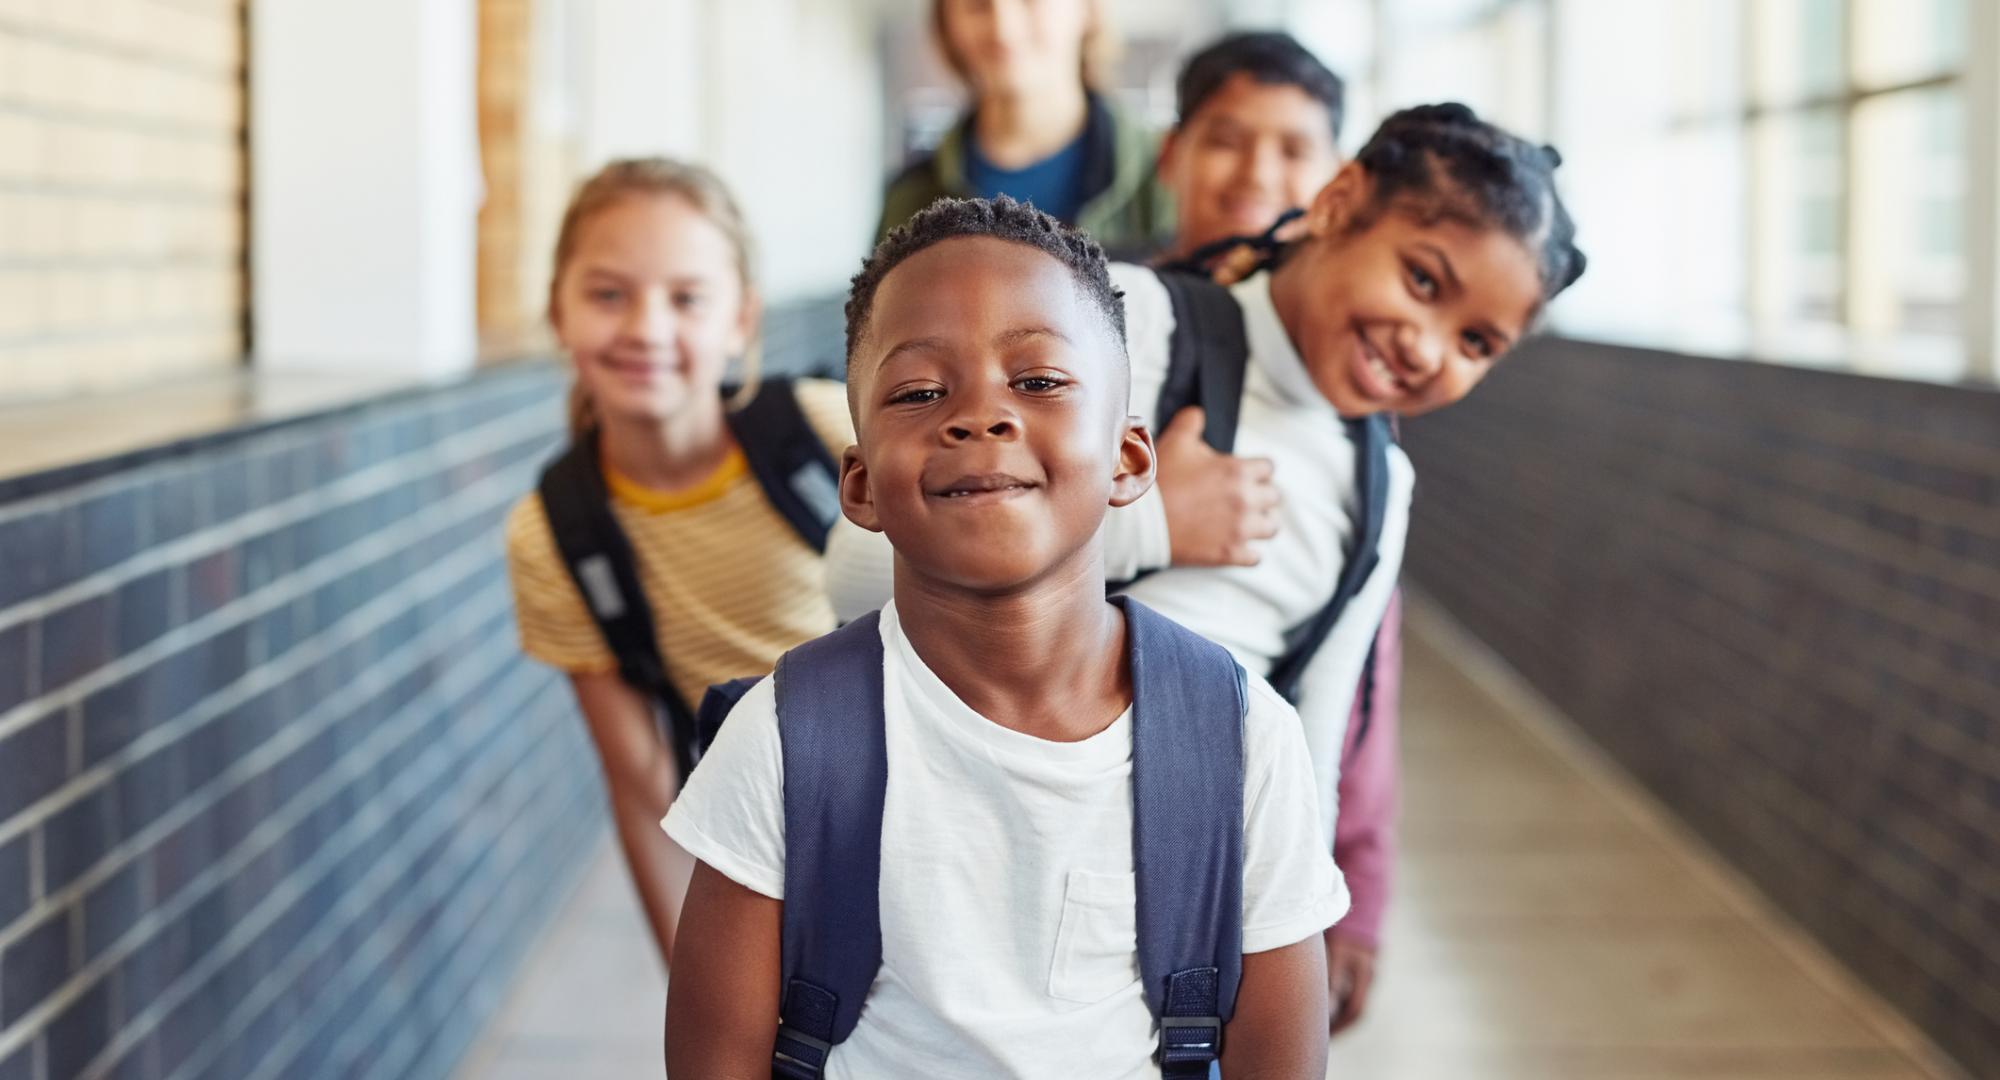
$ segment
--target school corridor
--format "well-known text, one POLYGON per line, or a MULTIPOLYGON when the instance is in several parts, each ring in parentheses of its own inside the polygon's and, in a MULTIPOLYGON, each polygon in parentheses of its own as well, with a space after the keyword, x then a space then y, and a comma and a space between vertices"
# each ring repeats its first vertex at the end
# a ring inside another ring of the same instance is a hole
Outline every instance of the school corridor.
MULTIPOLYGON (((0 0, 0 1080, 643 1080, 661 1077, 664 979, 616 842, 601 753, 569 677, 612 665, 524 649, 522 596, 583 602, 556 556, 509 560, 509 516, 588 426, 570 398, 607 341, 551 313, 597 272, 564 232, 619 246, 610 211, 699 205, 668 239, 634 226, 635 278, 721 282, 701 379, 842 380, 848 363, 844 305, 886 209, 951 191, 1051 194, 1121 257, 1192 256, 1205 229, 1282 241, 1281 207, 1343 202, 1438 152, 1455 165, 1311 240, 1291 314, 1244 325, 1247 409, 1281 364, 1303 405, 1347 387, 1394 414, 1408 472, 1354 468, 1318 487, 1320 425, 1269 428, 1300 523, 1266 598, 1313 601, 1290 568, 1329 567, 1349 505, 1390 475, 1407 597, 1398 872, 1368 1015, 1333 1044, 1330 1076, 1363 1080, 1987 1080, 2000 1077, 2000 0, 0 0), (1380 384, 1381 341, 1434 343, 1468 379, 1380 384), (587 178, 630 160, 631 193, 566 212, 587 178), (652 192, 664 157, 714 173, 713 182, 652 192), (1030 25, 1062 25, 1019 47, 958 47, 1030 25), (556 587, 518 591, 509 571, 539 565, 556 587)), ((817 565, 786 531, 733 525, 817 489, 732 452, 711 423, 670 473, 714 457, 717 573, 663 539, 646 563, 733 601, 766 584, 773 612, 812 597, 817 565)), ((627 785, 662 778, 641 707, 627 723, 627 785)), ((1178 464, 1251 486, 1216 506, 1260 509, 1255 474, 1203 452, 1178 464)), ((1164 317, 1127 322, 1127 357, 1170 355, 1164 317)), ((1263 516, 1183 511, 1166 542, 1263 516)), ((674 480, 658 522, 688 521, 674 480)))
MULTIPOLYGON (((1391 1080, 1918 1080, 1955 1076, 1911 1029, 1749 891, 1586 743, 1553 708, 1432 604, 1412 604, 1406 646, 1404 847, 1373 1005, 1364 1022, 1334 1043, 1328 1077, 1391 1080)), ((632 1080, 661 1074, 660 1025, 665 986, 616 850, 605 842, 471 1050, 457 1080, 632 1080)))

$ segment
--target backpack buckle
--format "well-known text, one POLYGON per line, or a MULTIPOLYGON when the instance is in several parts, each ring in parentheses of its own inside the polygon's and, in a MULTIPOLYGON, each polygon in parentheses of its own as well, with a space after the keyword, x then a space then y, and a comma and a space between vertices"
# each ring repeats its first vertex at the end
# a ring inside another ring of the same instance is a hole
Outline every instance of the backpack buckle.
POLYGON ((772 1075, 788 1080, 821 1080, 833 1044, 804 1033, 793 1027, 780 1023, 773 1049, 772 1075))
POLYGON ((1222 1041, 1223 1021, 1219 1016, 1165 1016, 1160 1020, 1160 1041, 1154 1057, 1154 1061, 1174 1076, 1177 1067, 1196 1066, 1205 1077, 1207 1065, 1219 1059, 1222 1041))

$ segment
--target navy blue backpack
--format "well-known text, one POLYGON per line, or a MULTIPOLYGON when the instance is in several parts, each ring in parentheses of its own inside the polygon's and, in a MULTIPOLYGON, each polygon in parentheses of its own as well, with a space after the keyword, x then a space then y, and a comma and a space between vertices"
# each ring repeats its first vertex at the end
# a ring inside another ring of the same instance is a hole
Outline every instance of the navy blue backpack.
MULTIPOLYGON (((1126 612, 1133 687, 1133 851, 1137 890, 1137 943, 1145 998, 1161 1029, 1155 1057, 1165 1077, 1208 1077, 1220 1054, 1222 1029, 1233 1013, 1241 971, 1244 767, 1242 723, 1248 703, 1244 672, 1226 651, 1128 598, 1116 598, 1126 612)), ((774 676, 783 763, 786 897, 782 917, 782 1004, 771 1072, 779 1080, 819 1080, 832 1049, 852 1033, 882 960, 878 897, 887 763, 880 617, 873 613, 781 657, 774 676)), ((710 738, 730 707, 758 680, 741 679, 711 689, 700 710, 710 738)))

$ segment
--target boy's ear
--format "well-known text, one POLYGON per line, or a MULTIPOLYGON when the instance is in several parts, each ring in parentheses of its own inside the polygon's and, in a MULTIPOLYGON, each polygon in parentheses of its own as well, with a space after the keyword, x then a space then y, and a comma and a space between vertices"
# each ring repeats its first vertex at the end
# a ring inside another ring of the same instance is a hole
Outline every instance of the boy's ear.
POLYGON ((1182 128, 1178 125, 1168 130, 1161 141, 1156 158, 1154 171, 1156 182, 1163 188, 1173 192, 1173 168, 1180 143, 1182 128))
POLYGON ((1365 209, 1372 188, 1372 180, 1364 167, 1354 160, 1347 160, 1314 198, 1305 219, 1308 232, 1316 239, 1342 235, 1365 209))
POLYGON ((1109 503, 1113 507, 1123 507, 1135 502, 1154 486, 1157 457, 1152 435, 1140 419, 1128 416, 1124 424, 1109 503))
POLYGON ((856 446, 850 445, 842 454, 839 492, 842 510, 845 517, 856 525, 873 532, 882 531, 873 503, 866 467, 856 446))

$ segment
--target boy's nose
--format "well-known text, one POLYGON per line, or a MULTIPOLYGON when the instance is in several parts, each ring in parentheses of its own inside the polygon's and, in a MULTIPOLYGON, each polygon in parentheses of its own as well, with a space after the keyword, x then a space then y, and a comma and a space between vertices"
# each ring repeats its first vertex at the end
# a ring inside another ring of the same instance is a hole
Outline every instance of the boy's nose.
POLYGON ((1261 188, 1277 188, 1283 174, 1283 162, 1282 149, 1270 140, 1257 140, 1239 160, 1242 178, 1248 183, 1261 188))
POLYGON ((980 438, 990 438, 1012 440, 1020 435, 1019 419, 1008 410, 982 407, 961 412, 946 423, 944 432, 947 442, 960 443, 980 438))

